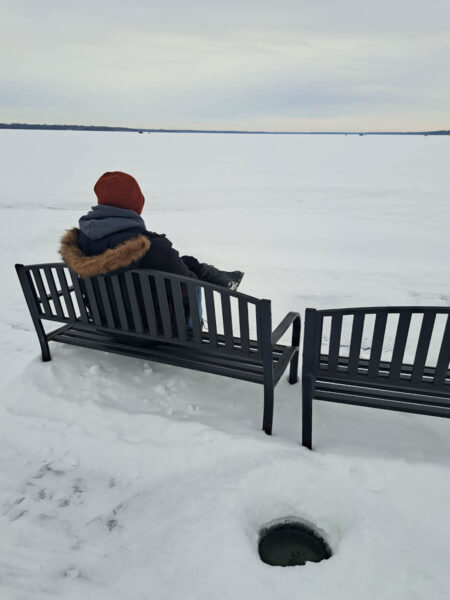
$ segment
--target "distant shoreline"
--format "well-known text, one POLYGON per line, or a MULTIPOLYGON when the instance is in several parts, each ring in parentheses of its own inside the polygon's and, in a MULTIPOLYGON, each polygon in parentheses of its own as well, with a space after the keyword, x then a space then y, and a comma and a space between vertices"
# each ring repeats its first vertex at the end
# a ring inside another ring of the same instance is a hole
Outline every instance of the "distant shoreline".
POLYGON ((78 131, 121 132, 143 133, 174 133, 227 134, 254 135, 354 135, 358 136, 371 135, 450 135, 450 130, 424 131, 405 132, 395 131, 376 132, 370 131, 359 131, 355 132, 337 131, 315 132, 317 131, 275 131, 227 130, 177 129, 134 128, 126 127, 92 126, 78 125, 57 125, 13 123, 8 124, 4 123, 0 123, 0 129, 33 130, 54 130, 59 131, 63 130, 78 131))

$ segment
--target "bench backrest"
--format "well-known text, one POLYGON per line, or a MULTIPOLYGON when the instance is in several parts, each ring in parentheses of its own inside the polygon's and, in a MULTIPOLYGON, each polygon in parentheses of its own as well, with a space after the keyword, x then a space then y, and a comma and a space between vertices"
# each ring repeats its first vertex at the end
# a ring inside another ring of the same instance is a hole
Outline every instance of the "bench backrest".
POLYGON ((378 307, 374 308, 356 308, 332 310, 306 309, 303 357, 303 374, 313 376, 320 380, 353 382, 360 385, 377 386, 450 394, 450 307, 378 307))
POLYGON ((230 353, 238 352, 256 360, 261 360, 263 340, 271 337, 270 301, 262 300, 207 283, 163 272, 145 269, 135 269, 112 275, 104 275, 83 279, 62 263, 51 263, 25 266, 16 265, 26 300, 33 318, 60 322, 98 330, 111 334, 199 347, 209 352, 230 353), (202 332, 197 299, 198 287, 202 295, 203 316, 207 323, 207 333, 202 332), (187 316, 192 319, 187 326, 187 316))

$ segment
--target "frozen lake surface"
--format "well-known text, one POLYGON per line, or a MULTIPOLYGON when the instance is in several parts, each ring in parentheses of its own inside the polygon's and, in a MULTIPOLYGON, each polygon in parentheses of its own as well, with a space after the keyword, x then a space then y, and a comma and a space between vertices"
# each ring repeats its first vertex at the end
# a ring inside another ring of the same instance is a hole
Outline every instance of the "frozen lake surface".
POLYGON ((449 142, 447 137, 262 136, 24 131, 0 131, 2 174, 0 182, 2 285, 1 293, 2 385, 0 408, 0 596, 5 599, 212 600, 308 598, 312 600, 446 600, 448 596, 450 465, 449 423, 443 419, 316 402, 313 453, 299 447, 301 389, 282 380, 276 388, 274 437, 261 433, 262 389, 252 384, 55 344, 51 363, 40 362, 39 347, 13 268, 13 264, 58 261, 58 239, 95 201, 93 186, 103 171, 124 170, 137 177, 147 201, 143 213, 148 229, 166 234, 181 254, 192 254, 221 268, 245 270, 241 291, 272 299, 274 325, 290 310, 369 305, 450 305, 450 245, 449 142), (335 555, 326 562, 285 569, 263 565, 257 553, 258 531, 264 524, 287 515, 310 521, 323 531, 335 555))

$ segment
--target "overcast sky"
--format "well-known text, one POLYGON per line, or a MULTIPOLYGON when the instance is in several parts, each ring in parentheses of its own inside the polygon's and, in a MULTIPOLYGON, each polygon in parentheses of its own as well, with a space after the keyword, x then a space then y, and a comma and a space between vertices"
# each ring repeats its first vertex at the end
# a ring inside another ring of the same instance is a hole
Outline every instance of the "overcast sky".
POLYGON ((123 0, 0 0, 0 122, 72 123, 163 128, 224 128, 288 130, 414 130, 450 128, 450 0, 441 0, 123 0))

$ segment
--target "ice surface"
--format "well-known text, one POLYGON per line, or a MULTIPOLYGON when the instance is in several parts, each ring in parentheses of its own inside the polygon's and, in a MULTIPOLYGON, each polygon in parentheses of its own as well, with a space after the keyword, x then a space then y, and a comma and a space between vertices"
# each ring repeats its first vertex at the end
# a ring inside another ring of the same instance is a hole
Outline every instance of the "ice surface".
POLYGON ((1 599, 218 600, 308 598, 312 600, 447 600, 450 556, 450 440, 447 420, 316 402, 313 453, 299 447, 301 386, 289 386, 284 378, 276 388, 274 437, 261 433, 262 391, 259 386, 161 365, 53 344, 53 362, 42 364, 38 345, 12 264, 57 261, 58 239, 94 201, 93 184, 105 170, 130 171, 139 181, 147 201, 143 214, 149 229, 166 233, 178 250, 230 270, 242 269, 246 274, 240 289, 254 296, 272 298, 274 325, 291 309, 394 304, 449 306, 449 237, 448 137, 250 136, 1 131, 2 175, 0 185, 2 290, 2 389, 0 407, 0 593, 1 599), (334 557, 322 563, 287 569, 269 567, 259 560, 257 548, 259 527, 288 514, 313 523, 327 535, 334 557))

